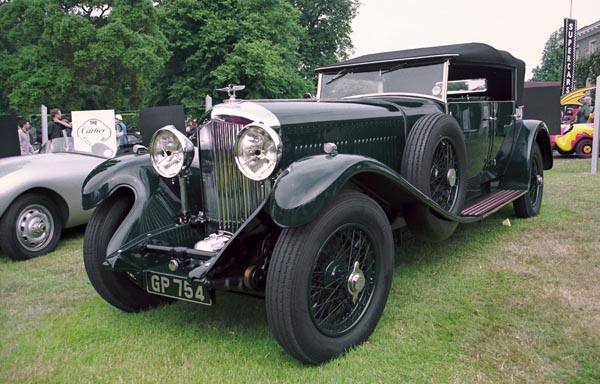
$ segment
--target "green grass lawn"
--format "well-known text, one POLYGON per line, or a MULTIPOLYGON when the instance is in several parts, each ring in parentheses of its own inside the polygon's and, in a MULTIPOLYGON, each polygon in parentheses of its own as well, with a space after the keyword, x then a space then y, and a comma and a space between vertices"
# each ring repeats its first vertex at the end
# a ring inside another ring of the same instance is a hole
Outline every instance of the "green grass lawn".
POLYGON ((398 249, 393 285, 383 317, 369 341, 342 357, 318 367, 301 365, 280 348, 267 327, 264 300, 217 292, 217 306, 208 307, 182 302, 137 314, 128 314, 111 307, 95 293, 88 280, 82 262, 82 230, 69 232, 54 253, 24 262, 14 262, 0 254, 0 383, 42 382, 47 383, 184 383, 261 383, 265 382, 330 383, 401 383, 497 383, 512 382, 545 383, 600 383, 600 175, 590 175, 590 160, 555 159, 555 169, 546 172, 544 201, 541 216, 525 220, 517 219, 509 206, 479 224, 461 226, 449 240, 435 245, 415 241, 398 249), (509 217, 512 226, 501 225, 509 217))

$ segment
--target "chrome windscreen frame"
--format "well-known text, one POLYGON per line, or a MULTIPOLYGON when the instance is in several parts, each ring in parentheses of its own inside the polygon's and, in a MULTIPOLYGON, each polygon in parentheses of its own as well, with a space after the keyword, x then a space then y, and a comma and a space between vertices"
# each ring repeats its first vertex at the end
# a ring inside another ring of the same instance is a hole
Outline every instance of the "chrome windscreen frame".
MULTIPOLYGON (((443 65, 442 70, 442 88, 439 96, 431 95, 423 93, 405 92, 400 91, 396 92, 382 92, 360 94, 342 97, 345 99, 352 98, 371 97, 375 97, 387 95, 403 95, 424 97, 440 101, 447 104, 447 88, 450 60, 448 59, 441 61, 441 60, 437 63, 443 65)), ((322 96, 323 90, 324 72, 318 72, 318 78, 317 91, 316 100, 326 100, 322 96)), ((386 61, 387 62, 373 63, 371 64, 381 64, 383 65, 391 63, 386 61)), ((357 64, 356 68, 361 68, 357 64)), ((345 69, 345 67, 341 67, 339 68, 345 69)), ((441 57, 447 57, 446 55, 441 57)), ((404 60, 409 62, 410 60, 404 60)), ((333 67, 329 68, 327 69, 335 68, 333 67)))

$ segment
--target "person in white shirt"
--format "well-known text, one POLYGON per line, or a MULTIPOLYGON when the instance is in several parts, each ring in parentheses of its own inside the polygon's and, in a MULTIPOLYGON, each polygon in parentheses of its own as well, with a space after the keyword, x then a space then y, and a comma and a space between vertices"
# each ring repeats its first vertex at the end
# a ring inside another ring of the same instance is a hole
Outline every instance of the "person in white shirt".
POLYGON ((21 120, 18 123, 18 133, 20 148, 21 155, 30 155, 34 153, 33 147, 30 141, 29 130, 31 129, 31 125, 29 121, 21 120))

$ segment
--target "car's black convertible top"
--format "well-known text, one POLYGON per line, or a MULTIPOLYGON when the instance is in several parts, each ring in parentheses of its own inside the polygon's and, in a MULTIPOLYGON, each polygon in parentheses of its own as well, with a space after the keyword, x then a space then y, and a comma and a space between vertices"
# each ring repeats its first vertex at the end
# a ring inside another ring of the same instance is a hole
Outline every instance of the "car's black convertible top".
POLYGON ((356 66, 362 66, 372 64, 379 64, 406 61, 415 61, 440 60, 449 59, 453 64, 472 65, 481 65, 505 68, 515 71, 515 77, 517 88, 517 97, 519 101, 523 93, 523 88, 525 72, 525 63, 521 60, 516 58, 506 51, 496 49, 484 43, 466 43, 459 44, 411 49, 371 54, 361 56, 327 66, 317 68, 317 72, 326 72, 332 70, 339 70, 356 66))

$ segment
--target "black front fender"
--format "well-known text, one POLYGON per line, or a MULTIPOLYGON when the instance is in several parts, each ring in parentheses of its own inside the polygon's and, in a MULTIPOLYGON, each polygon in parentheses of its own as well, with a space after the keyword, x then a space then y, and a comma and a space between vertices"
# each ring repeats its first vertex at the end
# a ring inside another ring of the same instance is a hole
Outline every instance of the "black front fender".
POLYGON ((403 204, 423 203, 449 220, 459 221, 460 218, 441 209, 438 205, 403 178, 395 171, 386 165, 371 158, 357 155, 339 154, 334 156, 328 155, 319 155, 306 158, 296 162, 283 171, 275 183, 269 202, 268 209, 269 213, 276 224, 283 227, 292 227, 304 225, 314 220, 323 209, 328 206, 343 188, 350 183, 356 183, 367 188, 374 183, 379 184, 383 192, 377 194, 387 203, 400 210, 403 204))
MULTIPOLYGON (((176 224, 181 208, 181 203, 178 184, 161 177, 154 171, 148 155, 142 156, 126 156, 106 161, 93 170, 85 180, 82 189, 82 204, 87 209, 95 207, 110 198, 119 198, 120 193, 130 193, 134 195, 134 203, 129 212, 113 236, 107 248, 107 255, 143 242, 164 232, 171 231, 173 227, 182 228, 176 224)), ((198 239, 199 235, 192 230, 193 236, 186 235, 186 245, 191 242, 188 238, 198 239)))
POLYGON ((158 187, 159 181, 159 176, 153 171, 150 160, 149 155, 141 156, 127 156, 111 159, 104 162, 95 168, 86 178, 82 186, 82 205, 85 210, 94 208, 113 193, 120 187, 127 187, 137 196, 144 197, 143 194, 147 196, 158 187))

